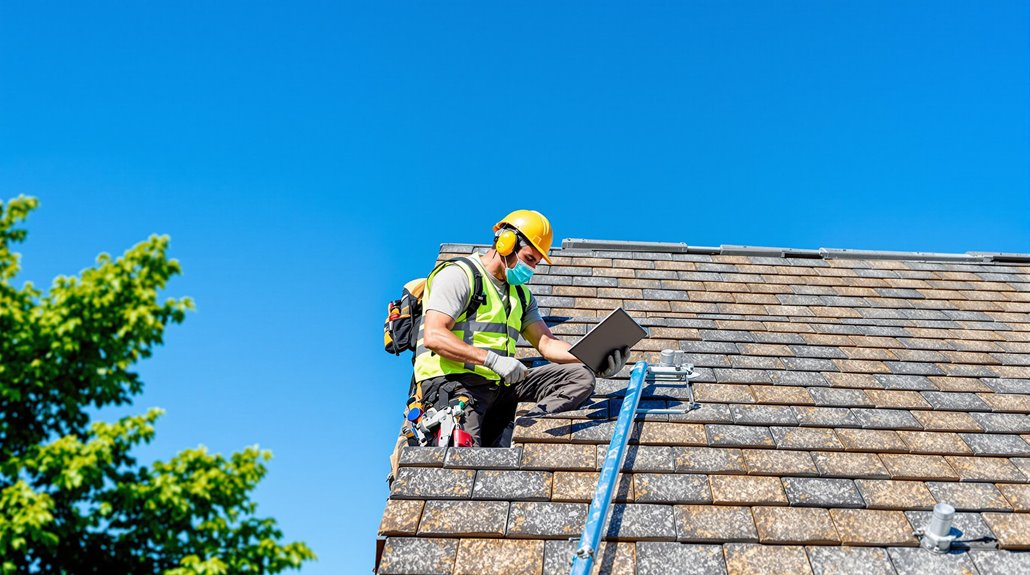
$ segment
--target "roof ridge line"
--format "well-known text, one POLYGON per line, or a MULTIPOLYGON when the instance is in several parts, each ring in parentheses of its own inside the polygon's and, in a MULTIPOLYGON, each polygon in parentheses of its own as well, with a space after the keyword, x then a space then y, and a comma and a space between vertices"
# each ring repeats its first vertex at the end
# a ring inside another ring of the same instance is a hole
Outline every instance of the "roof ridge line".
POLYGON ((936 261, 980 263, 1002 262, 1009 263, 1030 263, 1030 253, 992 252, 972 251, 964 253, 870 250, 838 248, 828 248, 808 249, 724 244, 718 247, 702 246, 692 246, 685 243, 611 240, 596 240, 572 238, 562 240, 561 250, 600 250, 703 254, 714 255, 742 255, 789 258, 824 259, 903 260, 936 261))
MULTIPOLYGON (((553 250, 558 256, 563 251, 607 251, 749 256, 795 259, 854 260, 897 260, 928 261, 962 263, 1001 263, 1030 264, 1030 253, 971 251, 964 253, 870 250, 839 248, 826 248, 810 249, 724 244, 720 246, 695 246, 684 243, 639 241, 601 240, 567 238, 562 240, 561 247, 553 250)), ((477 248, 490 248, 489 244, 473 243, 445 243, 441 245, 441 251, 470 253, 477 248)))

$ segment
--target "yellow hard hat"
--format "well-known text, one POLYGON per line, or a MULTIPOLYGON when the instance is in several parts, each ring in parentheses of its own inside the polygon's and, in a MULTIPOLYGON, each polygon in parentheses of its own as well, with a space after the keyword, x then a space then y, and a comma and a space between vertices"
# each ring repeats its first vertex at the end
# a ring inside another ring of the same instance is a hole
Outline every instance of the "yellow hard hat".
POLYGON ((517 230, 525 238, 540 252, 547 263, 551 265, 551 260, 548 255, 552 243, 553 233, 548 219, 539 212, 532 210, 516 210, 509 214, 495 225, 493 229, 496 233, 505 224, 517 230))

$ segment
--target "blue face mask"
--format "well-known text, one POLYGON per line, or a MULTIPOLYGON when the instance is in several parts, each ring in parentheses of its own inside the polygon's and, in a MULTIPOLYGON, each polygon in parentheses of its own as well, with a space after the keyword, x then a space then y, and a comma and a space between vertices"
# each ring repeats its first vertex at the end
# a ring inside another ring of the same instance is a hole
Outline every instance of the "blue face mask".
POLYGON ((517 263, 513 268, 509 269, 506 268, 506 278, 508 283, 516 286, 525 284, 530 280, 534 273, 534 269, 516 257, 517 263))

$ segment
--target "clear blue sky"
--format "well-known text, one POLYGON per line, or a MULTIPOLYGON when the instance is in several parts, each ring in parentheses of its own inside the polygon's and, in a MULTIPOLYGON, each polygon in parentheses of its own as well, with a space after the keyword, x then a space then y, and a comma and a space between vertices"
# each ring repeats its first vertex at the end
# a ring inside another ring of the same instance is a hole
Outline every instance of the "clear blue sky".
POLYGON ((406 280, 427 273, 442 242, 485 242, 496 219, 515 207, 544 210, 560 237, 676 241, 699 245, 738 244, 904 250, 1030 252, 1029 4, 1021 0, 982 2, 814 1, 803 2, 283 2, 3 2, 0 6, 0 197, 35 194, 43 205, 31 218, 22 278, 47 285, 54 275, 82 270, 102 251, 119 253, 154 232, 169 234, 186 274, 172 283, 168 294, 194 296, 199 310, 168 332, 166 346, 141 368, 147 388, 130 412, 160 405, 168 410, 143 458, 165 457, 199 442, 224 453, 255 443, 274 451, 270 475, 257 492, 261 512, 278 518, 288 538, 306 540, 322 558, 304 574, 367 573, 372 565, 375 533, 387 493, 383 480, 408 383, 408 361, 381 352, 381 327, 386 303, 406 280))

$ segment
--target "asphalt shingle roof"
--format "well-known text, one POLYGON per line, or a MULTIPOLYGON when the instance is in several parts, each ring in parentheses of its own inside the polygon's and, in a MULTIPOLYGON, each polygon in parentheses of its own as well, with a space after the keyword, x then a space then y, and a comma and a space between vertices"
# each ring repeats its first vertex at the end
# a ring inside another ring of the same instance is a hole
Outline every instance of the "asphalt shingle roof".
MULTIPOLYGON (((991 262, 989 257, 864 259, 809 251, 793 257, 693 253, 556 249, 553 266, 540 266, 531 287, 554 334, 573 342, 613 308, 622 306, 651 332, 634 349, 631 360, 657 361, 660 349, 683 349, 701 375, 694 387, 700 408, 687 414, 639 416, 598 565, 603 573, 924 573, 1030 573, 1030 514, 1030 265, 1019 261, 991 262), (920 548, 912 531, 923 526, 937 502, 953 504, 964 551, 940 557, 920 548)), ((594 397, 583 408, 518 428, 512 449, 407 449, 379 530, 386 538, 379 573, 568 573, 570 553, 581 529, 628 378, 628 367, 618 378, 598 380, 594 397)), ((678 407, 686 397, 684 388, 646 385, 642 407, 678 407)), ((444 245, 440 258, 469 254, 474 246, 444 245)), ((537 354, 522 341, 520 358, 537 354)))

